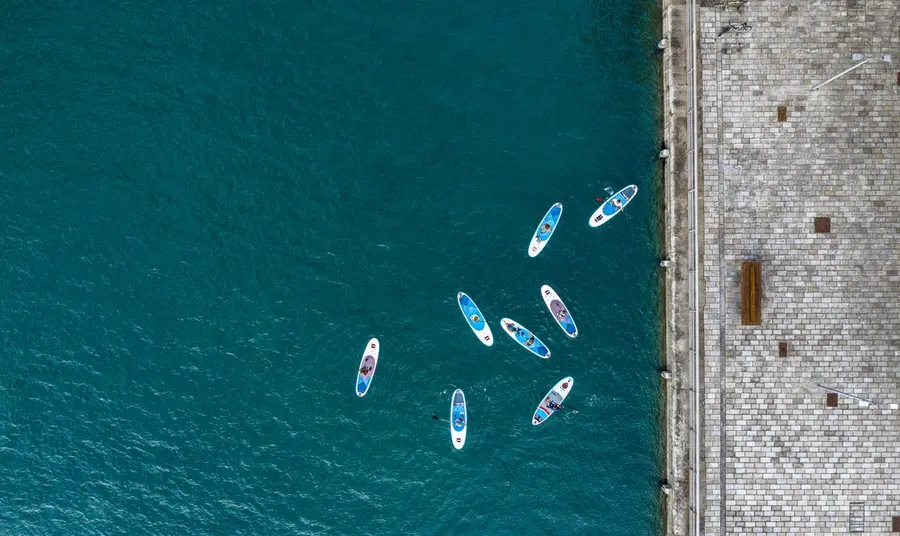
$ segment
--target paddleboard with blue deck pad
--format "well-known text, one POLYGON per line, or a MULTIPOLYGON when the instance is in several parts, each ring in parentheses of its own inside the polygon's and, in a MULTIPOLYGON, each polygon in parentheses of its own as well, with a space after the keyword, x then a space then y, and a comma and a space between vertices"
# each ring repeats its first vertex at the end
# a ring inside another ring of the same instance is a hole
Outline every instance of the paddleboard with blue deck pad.
POLYGON ((542 424, 548 418, 558 410, 550 406, 560 406, 565 398, 570 394, 574 381, 572 377, 566 377, 559 381, 541 400, 533 416, 532 423, 535 426, 542 424))
POLYGON ((528 247, 528 255, 535 258, 544 248, 554 232, 558 224, 562 211, 562 203, 555 203, 548 211, 538 226, 528 247), (550 228, 545 228, 546 224, 550 228))
POLYGON ((547 346, 530 331, 511 319, 503 318, 501 322, 502 329, 521 346, 532 353, 544 359, 548 359, 551 354, 547 346))
POLYGON ((544 302, 556 322, 570 338, 574 338, 578 336, 578 331, 571 314, 556 292, 548 285, 541 286, 541 295, 544 302))
POLYGON ((377 366, 380 348, 379 342, 377 338, 373 338, 368 342, 361 359, 356 382, 356 393, 358 397, 363 397, 368 391, 371 385, 375 372, 377 366))
POLYGON ((597 227, 605 223, 610 219, 620 213, 631 201, 635 196, 638 190, 637 185, 630 185, 618 192, 600 206, 592 215, 589 221, 590 227, 597 227))
POLYGON ((457 298, 460 309, 467 322, 472 330, 481 342, 487 346, 492 346, 493 342, 492 332, 486 322, 483 315, 480 310, 471 298, 463 292, 459 292, 457 298))
POLYGON ((451 402, 450 427, 452 444, 456 450, 462 449, 466 441, 467 429, 467 408, 463 390, 457 389, 452 395, 451 402))

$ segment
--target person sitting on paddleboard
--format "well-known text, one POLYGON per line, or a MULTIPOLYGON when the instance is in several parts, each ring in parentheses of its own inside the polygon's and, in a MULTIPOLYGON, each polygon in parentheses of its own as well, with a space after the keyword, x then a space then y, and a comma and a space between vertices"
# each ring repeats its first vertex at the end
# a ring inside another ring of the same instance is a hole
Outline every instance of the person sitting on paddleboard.
MULTIPOLYGON (((560 409, 560 405, 553 401, 547 401, 549 402, 546 404, 548 408, 554 411, 555 411, 560 409)), ((548 399, 549 400, 549 396, 548 399)))
POLYGON ((369 374, 369 373, 372 369, 371 368, 364 365, 359 371, 362 376, 365 376, 369 374))
POLYGON ((545 223, 541 226, 539 234, 538 239, 542 239, 540 235, 545 235, 551 232, 552 228, 552 227, 549 223, 545 223))
POLYGON ((478 315, 476 314, 474 314, 470 316, 470 320, 473 322, 479 322, 480 319, 478 315))
POLYGON ((454 421, 455 426, 462 428, 465 424, 463 419, 461 416, 457 416, 454 421))
POLYGON ((567 311, 565 309, 561 309, 558 314, 559 319, 564 321, 567 315, 567 311))
POLYGON ((615 197, 612 201, 612 202, 614 206, 617 210, 621 209, 623 206, 623 205, 620 199, 616 198, 615 197))
POLYGON ((533 345, 535 340, 534 335, 531 335, 529 338, 524 344, 529 347, 533 345))

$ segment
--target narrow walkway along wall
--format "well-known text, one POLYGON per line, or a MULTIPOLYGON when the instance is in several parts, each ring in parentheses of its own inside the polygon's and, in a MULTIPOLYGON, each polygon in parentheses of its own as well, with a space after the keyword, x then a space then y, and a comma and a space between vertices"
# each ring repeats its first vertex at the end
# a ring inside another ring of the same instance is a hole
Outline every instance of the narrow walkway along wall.
POLYGON ((688 506, 697 483, 690 470, 688 451, 691 430, 689 390, 691 385, 689 352, 690 348, 689 258, 689 194, 690 156, 686 139, 688 123, 686 103, 689 97, 687 83, 686 10, 688 5, 682 0, 662 0, 664 47, 663 53, 664 95, 664 143, 670 154, 665 162, 665 202, 666 256, 666 366, 670 374, 666 391, 666 446, 666 482, 668 486, 666 517, 667 534, 680 536, 689 534, 688 506))

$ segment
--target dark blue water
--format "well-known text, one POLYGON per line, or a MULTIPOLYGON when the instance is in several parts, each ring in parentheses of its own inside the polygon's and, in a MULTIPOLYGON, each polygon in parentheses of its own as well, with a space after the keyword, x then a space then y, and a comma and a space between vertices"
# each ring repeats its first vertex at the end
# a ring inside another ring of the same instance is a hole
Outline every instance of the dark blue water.
POLYGON ((659 527, 659 426, 656 148, 657 89, 653 2, 505 1, 460 3, 319 1, 302 3, 273 1, 104 3, 73 0, 5 4, 0 45, 0 269, 0 535, 492 535, 653 534, 659 527), (568 411, 534 428, 529 419, 541 395, 566 374, 575 378, 568 411), (642 190, 622 214, 598 230, 586 225, 596 200, 633 182, 642 190), (454 387, 466 390, 470 428, 464 451, 451 448, 448 425, 430 418, 434 411, 446 418, 454 387), (498 338, 492 349, 477 343, 454 301, 461 289, 478 302, 498 338), (552 321, 538 294, 545 282, 562 294, 578 325, 580 336, 571 342, 552 321), (528 259, 526 245, 546 209, 559 200, 565 207, 558 229, 540 257, 528 259), (533 330, 554 352, 548 361, 537 359, 499 331, 505 315, 533 330), (362 346, 374 335, 383 348, 372 388, 362 400, 353 391, 362 346))

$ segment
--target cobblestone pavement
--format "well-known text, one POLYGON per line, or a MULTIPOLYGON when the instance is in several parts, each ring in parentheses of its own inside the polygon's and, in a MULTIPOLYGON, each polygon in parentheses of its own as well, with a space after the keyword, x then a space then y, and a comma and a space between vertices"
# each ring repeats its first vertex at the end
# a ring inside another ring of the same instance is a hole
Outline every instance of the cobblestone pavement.
POLYGON ((801 2, 751 0, 739 10, 701 7, 702 212, 704 425, 704 476, 703 535, 891 533, 892 516, 900 516, 900 410, 890 405, 900 403, 900 84, 900 4, 894 0, 836 0, 801 2), (763 266, 762 326, 740 326, 740 262, 759 259, 763 266), (840 396, 837 408, 826 408, 826 392, 819 384, 878 403, 865 408, 852 398, 840 396), (811 88, 859 62, 854 52, 875 59, 814 92, 811 88), (753 28, 748 32, 731 31, 716 37, 731 22, 745 21, 753 28), (815 217, 830 217, 830 233, 814 233, 815 217), (778 122, 778 106, 786 106, 786 121, 778 122), (779 357, 779 342, 787 343, 787 357, 779 357), (891 53, 891 64, 881 57, 891 53))

